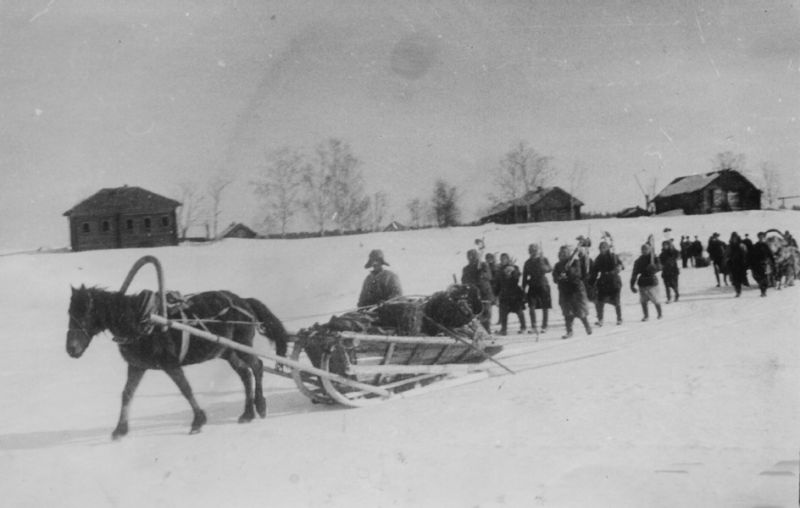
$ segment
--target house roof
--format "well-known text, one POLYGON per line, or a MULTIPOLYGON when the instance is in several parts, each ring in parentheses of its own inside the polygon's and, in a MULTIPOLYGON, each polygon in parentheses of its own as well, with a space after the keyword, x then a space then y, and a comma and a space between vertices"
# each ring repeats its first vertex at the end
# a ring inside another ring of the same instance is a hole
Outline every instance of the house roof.
POLYGON ((567 198, 572 198, 574 206, 582 206, 585 204, 557 186, 551 187, 540 187, 535 190, 530 191, 523 196, 519 198, 501 203, 491 208, 487 215, 493 215, 506 210, 513 206, 528 206, 535 205, 554 192, 562 194, 567 198))
POLYGON ((120 213, 152 212, 156 213, 160 212, 171 211, 180 206, 180 202, 165 197, 135 186, 125 186, 114 188, 104 188, 67 211, 62 215, 66 216, 77 215, 90 215, 120 213))
POLYGON ((654 197, 657 198, 663 198, 681 194, 691 193, 705 188, 723 174, 734 174, 748 182, 748 180, 737 171, 729 169, 716 171, 702 174, 689 175, 676 178, 654 197))

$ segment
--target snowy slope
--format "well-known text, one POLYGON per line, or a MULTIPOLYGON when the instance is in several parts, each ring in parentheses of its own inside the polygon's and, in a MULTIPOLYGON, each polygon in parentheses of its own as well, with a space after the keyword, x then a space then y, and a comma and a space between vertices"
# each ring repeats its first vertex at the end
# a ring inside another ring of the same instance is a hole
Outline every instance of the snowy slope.
MULTIPOLYGON (((145 253, 157 256, 165 267, 167 286, 185 292, 223 288, 262 299, 293 331, 353 306, 366 271, 362 268, 370 248, 382 248, 408 294, 427 294, 445 287, 460 270, 475 238, 484 237, 489 251, 508 252, 522 263, 528 243, 541 243, 552 262, 558 245, 588 234, 596 241, 603 230, 611 231, 628 268, 646 235, 671 227, 673 236, 698 235, 704 243, 714 230, 726 238, 732 230, 751 233, 768 228, 800 230, 799 214, 788 212, 750 212, 707 216, 588 221, 511 226, 490 226, 289 241, 230 240, 202 246, 94 252, 0 255, 0 301, 5 319, 4 354, 0 356, 0 477, 5 505, 12 506, 270 506, 554 506, 707 507, 796 506, 798 495, 800 348, 797 342, 799 291, 795 286, 760 299, 754 290, 735 300, 730 289, 714 287, 711 268, 682 270, 682 302, 666 306, 664 320, 641 323, 636 295, 623 291, 624 327, 605 326, 589 338, 580 331, 569 341, 558 340, 564 324, 556 308, 551 332, 536 343, 522 340, 506 349, 500 358, 518 373, 512 376, 495 367, 489 380, 356 410, 312 405, 284 378, 265 379, 269 417, 244 426, 236 423, 244 399, 237 376, 219 360, 187 369, 187 374, 210 421, 201 434, 188 436, 191 410, 164 373, 148 372, 133 403, 130 435, 121 442, 110 442, 126 368, 108 335, 98 336, 81 360, 70 359, 64 351, 69 285, 88 284, 117 289, 133 262, 145 253)), ((155 278, 146 268, 135 281, 134 288, 154 287, 155 278)))

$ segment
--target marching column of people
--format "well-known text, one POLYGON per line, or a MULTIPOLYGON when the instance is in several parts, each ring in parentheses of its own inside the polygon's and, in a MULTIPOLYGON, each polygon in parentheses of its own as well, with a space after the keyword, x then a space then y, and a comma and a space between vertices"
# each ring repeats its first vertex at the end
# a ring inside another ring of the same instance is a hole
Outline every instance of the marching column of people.
MULTIPOLYGON (((613 305, 617 326, 623 323, 621 300, 623 262, 614 250, 610 235, 604 233, 595 258, 589 256, 589 238, 579 236, 575 246, 563 245, 559 248, 557 262, 553 266, 544 255, 540 244, 532 243, 528 245, 528 255, 521 271, 508 252, 500 254, 498 263, 493 253, 487 252, 483 261, 482 252, 474 248, 467 251, 467 263, 462 270, 460 284, 476 286, 483 307, 477 318, 482 326, 491 333, 492 305, 499 305, 499 335, 507 335, 509 314, 516 316, 521 334, 527 331, 525 312, 527 306, 531 332, 538 334, 548 330, 552 305, 550 278, 555 283, 565 328, 564 339, 572 337, 574 321, 579 320, 588 335, 593 334, 589 319, 589 303, 593 302, 596 315, 595 327, 604 326, 605 305, 613 305), (541 320, 537 320, 537 311, 541 312, 541 320)), ((665 289, 666 303, 678 302, 681 298, 679 279, 682 268, 702 268, 712 265, 716 287, 732 285, 735 297, 741 297, 743 287, 750 287, 747 272, 751 272, 763 298, 769 287, 793 286, 795 278, 800 278, 800 254, 797 243, 789 232, 778 234, 780 242, 776 245, 776 230, 770 230, 771 238, 767 240, 767 232, 758 232, 756 243, 734 231, 726 244, 716 232, 709 237, 706 248, 707 258, 703 257, 703 247, 697 236, 682 235, 677 249, 670 235, 671 229, 666 227, 660 253, 654 253, 652 236, 641 246, 640 254, 633 263, 629 284, 632 293, 638 295, 643 321, 649 321, 651 303, 659 320, 663 317, 662 298, 660 292, 659 273, 665 289)), ((384 267, 389 265, 380 249, 370 251, 365 268, 372 269, 364 281, 358 302, 358 307, 372 307, 403 294, 398 276, 384 267)))

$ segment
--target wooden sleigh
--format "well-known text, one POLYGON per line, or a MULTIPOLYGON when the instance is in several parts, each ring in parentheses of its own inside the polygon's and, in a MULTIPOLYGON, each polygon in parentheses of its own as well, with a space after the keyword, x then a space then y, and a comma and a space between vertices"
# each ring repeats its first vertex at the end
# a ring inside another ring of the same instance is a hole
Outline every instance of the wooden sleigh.
MULTIPOLYGON (((264 367, 264 372, 293 379, 299 390, 315 403, 337 403, 351 407, 359 407, 486 378, 492 363, 513 372, 492 357, 502 350, 474 319, 458 327, 447 326, 420 312, 428 297, 404 298, 400 303, 416 311, 416 324, 422 326, 376 327, 377 332, 344 330, 324 325, 317 325, 290 335, 294 345, 289 358, 240 344, 178 319, 169 319, 165 306, 149 315, 153 324, 182 331, 185 335, 217 343, 236 350, 276 362, 277 368, 264 367), (424 335, 416 335, 422 328, 429 331, 424 335)), ((136 272, 145 264, 153 264, 157 271, 161 302, 165 302, 162 267, 155 257, 145 256, 135 263, 121 289, 124 293, 136 272)))

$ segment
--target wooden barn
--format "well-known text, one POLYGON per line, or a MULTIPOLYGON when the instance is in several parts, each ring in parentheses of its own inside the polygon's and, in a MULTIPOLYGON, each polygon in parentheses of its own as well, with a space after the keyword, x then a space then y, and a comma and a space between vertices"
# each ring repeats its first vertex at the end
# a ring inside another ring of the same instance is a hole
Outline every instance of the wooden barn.
POLYGON ((638 206, 626 208, 616 214, 616 218, 633 218, 645 216, 649 215, 648 211, 638 206))
POLYGON ((690 215, 742 210, 761 209, 761 191, 751 182, 736 170, 727 169, 703 174, 684 176, 674 180, 655 196, 653 203, 657 214, 675 210, 682 210, 684 214, 690 215))
POLYGON ((218 239, 229 238, 235 238, 250 239, 257 238, 258 234, 246 225, 234 222, 232 223, 218 235, 218 239))
POLYGON ((514 200, 498 204, 485 216, 478 221, 485 224, 491 222, 502 224, 551 221, 577 220, 581 218, 581 212, 582 202, 559 187, 555 186, 544 188, 540 187, 514 200))
POLYGON ((176 220, 176 209, 181 203, 135 186, 125 186, 116 188, 105 188, 81 202, 63 214, 69 221, 71 247, 73 251, 120 248, 178 245, 178 230, 176 220))

